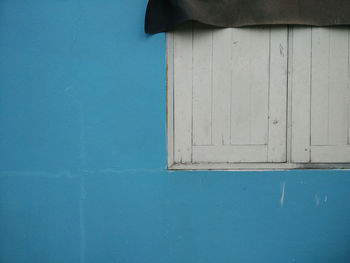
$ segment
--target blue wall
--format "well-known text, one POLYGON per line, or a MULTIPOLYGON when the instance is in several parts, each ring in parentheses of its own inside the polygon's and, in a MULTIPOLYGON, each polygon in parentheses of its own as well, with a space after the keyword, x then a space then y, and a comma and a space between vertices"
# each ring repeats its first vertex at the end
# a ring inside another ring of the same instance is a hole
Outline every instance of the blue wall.
POLYGON ((108 262, 199 263, 226 262, 252 263, 259 262, 279 263, 284 262, 350 262, 350 173, 346 171, 211 172, 166 172, 165 101, 165 35, 146 36, 143 32, 143 22, 146 0, 0 0, 0 263, 49 262, 80 263, 108 262), (281 201, 283 184, 285 188, 284 201, 281 201))

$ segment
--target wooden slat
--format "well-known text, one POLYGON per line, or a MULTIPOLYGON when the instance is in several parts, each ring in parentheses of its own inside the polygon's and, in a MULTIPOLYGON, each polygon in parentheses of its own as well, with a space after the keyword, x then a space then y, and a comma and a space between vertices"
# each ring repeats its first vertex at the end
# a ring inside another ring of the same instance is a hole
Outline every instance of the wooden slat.
MULTIPOLYGON (((347 97, 346 95, 347 101, 347 123, 348 135, 347 144, 350 145, 350 83, 347 89, 347 97)), ((350 27, 348 27, 348 49, 349 55, 350 53, 350 27)), ((349 82, 350 80, 350 55, 348 57, 348 72, 349 82)))
POLYGON ((348 68, 348 60, 349 56, 348 43, 348 28, 330 28, 330 57, 329 74, 330 78, 329 89, 329 145, 342 145, 347 144, 347 90, 349 85, 348 68))
MULTIPOLYGON (((250 74, 251 80, 251 95, 250 104, 251 109, 250 122, 251 120, 250 129, 250 144, 268 144, 268 125, 269 103, 270 74, 271 66, 270 68, 271 34, 270 27, 264 27, 262 28, 257 28, 255 32, 250 32, 254 37, 250 40, 251 50, 250 54, 251 56, 250 74)), ((286 82, 283 88, 286 89, 286 82)), ((274 103, 281 103, 279 102, 271 102, 274 103)))
POLYGON ((250 62, 247 56, 250 56, 247 53, 249 49, 248 45, 249 43, 241 29, 233 29, 232 32, 232 72, 232 89, 230 131, 231 129, 231 143, 236 145, 241 144, 250 144, 250 90, 250 72, 249 68, 250 62))
POLYGON ((174 67, 174 36, 172 32, 166 33, 166 64, 167 62, 166 70, 167 68, 166 82, 167 88, 166 86, 167 106, 167 166, 170 167, 174 162, 174 123, 174 105, 173 101, 174 97, 173 95, 174 89, 174 71, 173 73, 174 67))
POLYGON ((288 29, 288 66, 287 64, 288 72, 287 71, 288 75, 287 96, 287 128, 286 135, 287 141, 286 145, 287 149, 287 163, 291 163, 291 156, 292 136, 292 87, 291 82, 292 84, 292 76, 291 71, 293 63, 292 64, 293 58, 292 60, 293 54, 293 31, 291 26, 289 26, 288 29))
POLYGON ((311 114, 312 118, 311 127, 311 137, 312 145, 325 145, 329 143, 329 86, 330 82, 329 75, 330 45, 330 30, 326 28, 316 28, 318 27, 312 29, 312 70, 311 93, 311 114))
POLYGON ((310 161, 310 80, 311 76, 310 72, 311 60, 311 28, 299 27, 293 27, 293 38, 292 43, 293 47, 292 54, 290 54, 290 59, 292 59, 291 77, 292 105, 292 127, 291 160, 294 162, 298 162, 305 163, 310 161))
POLYGON ((254 146, 250 145, 238 145, 232 146, 228 145, 221 146, 193 146, 193 163, 202 162, 267 162, 267 146, 263 145, 258 145, 254 146))
POLYGON ((269 128, 268 151, 268 162, 286 162, 286 140, 287 96, 287 60, 288 52, 287 37, 288 31, 286 27, 280 27, 271 29, 270 60, 270 77, 269 100, 269 128))
POLYGON ((212 144, 217 145, 225 145, 230 144, 230 109, 231 87, 231 39, 232 29, 222 29, 218 30, 213 30, 213 69, 212 112, 212 144))
POLYGON ((267 144, 268 124, 267 120, 268 114, 268 99, 269 77, 269 57, 270 35, 269 29, 257 28, 252 28, 248 29, 233 29, 232 68, 232 91, 231 114, 231 144, 267 144))
POLYGON ((174 159, 175 163, 187 163, 191 162, 192 127, 192 28, 179 28, 174 35, 174 105, 175 109, 174 114, 174 159))
POLYGON ((211 145, 211 105, 212 83, 212 52, 213 34, 211 29, 204 25, 200 24, 194 24, 193 43, 193 145, 211 145))
POLYGON ((348 137, 347 144, 350 145, 350 87, 348 90, 348 97, 347 112, 347 117, 348 115, 347 121, 348 137))

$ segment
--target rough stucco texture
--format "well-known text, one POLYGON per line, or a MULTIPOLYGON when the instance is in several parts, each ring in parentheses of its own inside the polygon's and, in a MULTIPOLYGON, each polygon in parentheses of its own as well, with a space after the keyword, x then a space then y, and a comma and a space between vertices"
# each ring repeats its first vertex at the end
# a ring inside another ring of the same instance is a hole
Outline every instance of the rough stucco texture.
POLYGON ((171 263, 184 262, 243 262, 247 263, 266 262, 345 263, 350 261, 350 173, 346 171, 216 172, 166 172, 165 167, 166 160, 165 111, 165 36, 161 34, 149 37, 143 33, 143 23, 146 0, 103 0, 99 1, 63 0, 1 0, 0 5, 0 263, 48 262, 52 263, 135 262, 171 263))

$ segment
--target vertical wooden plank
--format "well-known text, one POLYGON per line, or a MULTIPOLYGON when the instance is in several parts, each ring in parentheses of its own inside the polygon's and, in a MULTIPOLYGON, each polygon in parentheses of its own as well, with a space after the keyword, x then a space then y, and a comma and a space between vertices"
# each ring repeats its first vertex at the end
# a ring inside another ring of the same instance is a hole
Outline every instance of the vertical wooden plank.
POLYGON ((270 38, 269 29, 255 28, 245 29, 233 29, 232 50, 232 89, 231 112, 231 144, 267 144, 267 135, 268 95, 269 73, 269 50, 270 38))
POLYGON ((232 29, 220 29, 216 30, 213 30, 213 64, 212 103, 212 144, 217 145, 225 145, 230 144, 230 109, 231 87, 231 44, 232 42, 231 37, 232 29))
POLYGON ((329 136, 329 87, 330 83, 329 74, 330 48, 330 30, 327 28, 318 28, 316 27, 312 29, 312 64, 311 69, 312 73, 311 88, 311 114, 312 118, 311 125, 311 145, 327 145, 329 136))
POLYGON ((174 99, 174 70, 174 36, 172 32, 168 32, 166 35, 166 85, 167 85, 166 89, 167 121, 167 166, 169 167, 173 165, 174 161, 174 118, 173 120, 174 112, 174 103, 173 105, 174 99))
POLYGON ((192 46, 193 42, 192 35, 192 27, 184 26, 178 29, 174 34, 174 105, 175 109, 174 116, 174 159, 175 163, 187 163, 191 162, 192 126, 192 46))
POLYGON ((348 60, 349 56, 348 43, 348 28, 330 28, 330 49, 329 76, 330 76, 329 91, 329 145, 343 145, 347 144, 347 89, 349 84, 348 73, 348 60))
POLYGON ((347 144, 350 145, 350 90, 348 90, 348 95, 347 99, 348 97, 347 102, 348 100, 347 107, 347 132, 348 130, 347 144))
POLYGON ((268 154, 268 162, 286 162, 286 149, 287 107, 287 73, 288 39, 288 32, 287 27, 273 27, 271 31, 270 58, 270 76, 269 109, 269 131, 268 154))
MULTIPOLYGON (((350 145, 350 84, 347 91, 347 129, 348 133, 347 140, 347 144, 350 145)), ((350 49, 349 50, 350 52, 350 49)))
POLYGON ((348 133, 347 144, 350 145, 350 27, 348 27, 348 50, 349 54, 348 59, 348 75, 349 83, 347 89, 347 124, 348 133))
POLYGON ((211 145, 211 111, 212 77, 212 56, 213 30, 207 26, 200 24, 194 24, 193 43, 193 145, 211 145))
POLYGON ((293 51, 291 55, 292 63, 291 74, 292 74, 291 78, 292 104, 292 143, 291 147, 292 149, 291 158, 293 162, 305 163, 310 161, 310 89, 311 53, 311 28, 299 27, 293 27, 293 51))
POLYGON ((291 156, 292 136, 292 95, 291 97, 292 91, 292 73, 291 75, 292 69, 291 71, 293 62, 292 64, 293 58, 292 60, 293 48, 293 28, 292 26, 288 26, 288 59, 287 64, 288 72, 287 97, 287 128, 286 135, 287 143, 286 141, 287 151, 287 163, 291 163, 291 156))
POLYGON ((250 94, 251 90, 250 83, 250 62, 247 56, 249 42, 244 37, 243 29, 236 28, 232 30, 232 86, 231 109, 231 144, 236 145, 243 144, 248 145, 250 142, 250 94))
MULTIPOLYGON (((270 77, 270 59, 271 37, 271 31, 270 27, 265 27, 259 28, 250 33, 251 37, 247 36, 249 38, 254 38, 250 40, 250 61, 251 59, 250 68, 250 97, 250 144, 257 145, 268 144, 268 124, 269 102, 270 77)), ((284 83, 284 88, 287 86, 284 83)))

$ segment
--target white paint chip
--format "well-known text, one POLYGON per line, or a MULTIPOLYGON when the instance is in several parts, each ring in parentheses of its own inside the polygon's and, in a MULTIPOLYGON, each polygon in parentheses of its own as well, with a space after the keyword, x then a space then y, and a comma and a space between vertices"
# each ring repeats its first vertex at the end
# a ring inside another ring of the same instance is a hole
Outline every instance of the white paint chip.
POLYGON ((317 207, 318 206, 319 206, 321 200, 319 196, 318 196, 316 193, 314 197, 314 201, 317 207))
POLYGON ((285 193, 285 181, 282 186, 282 192, 280 202, 281 207, 283 207, 284 203, 285 193))

